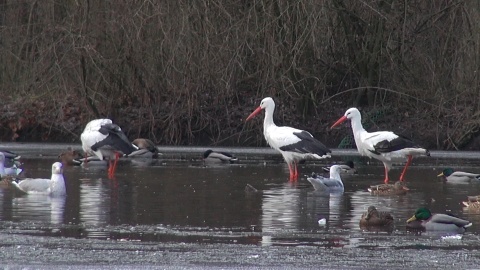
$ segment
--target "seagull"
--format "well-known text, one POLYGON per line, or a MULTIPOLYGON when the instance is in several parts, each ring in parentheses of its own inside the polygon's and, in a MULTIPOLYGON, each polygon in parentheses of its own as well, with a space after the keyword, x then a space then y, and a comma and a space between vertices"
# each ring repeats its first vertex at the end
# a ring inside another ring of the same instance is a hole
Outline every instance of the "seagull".
POLYGON ((44 194, 54 196, 65 196, 66 192, 65 183, 63 173, 63 166, 61 162, 55 162, 52 166, 52 174, 50 179, 36 178, 29 178, 19 181, 21 182, 12 181, 13 186, 19 190, 25 193, 30 194, 44 194))
POLYGON ((414 156, 431 156, 428 150, 421 147, 408 138, 389 131, 367 132, 363 127, 361 121, 361 114, 357 108, 351 108, 346 111, 344 115, 333 124, 331 128, 335 127, 347 120, 350 120, 357 149, 360 154, 370 158, 374 158, 383 162, 385 170, 385 177, 384 182, 388 184, 389 180, 388 173, 392 166, 392 163, 401 160, 408 159, 400 176, 400 181, 404 181, 406 171, 414 156))
POLYGON ((109 179, 113 179, 119 157, 124 155, 128 155, 137 149, 133 145, 128 139, 119 126, 115 124, 109 119, 96 119, 89 122, 81 135, 82 147, 86 155, 96 155, 101 160, 109 159, 108 175, 109 179))
POLYGON ((203 153, 203 157, 204 161, 208 162, 209 161, 219 161, 233 163, 238 160, 236 157, 231 154, 226 152, 214 151, 210 149, 208 149, 203 153))
POLYGON ((314 186, 315 190, 326 191, 331 193, 336 192, 344 192, 344 185, 340 176, 341 171, 347 171, 340 165, 334 165, 330 167, 330 177, 326 178, 313 173, 312 176, 306 179, 314 186))
POLYGON ((470 173, 468 172, 456 171, 451 168, 446 168, 438 175, 436 176, 440 177, 444 177, 447 182, 454 182, 452 183, 458 182, 456 183, 463 182, 468 182, 472 180, 480 180, 480 174, 470 173))
POLYGON ((17 167, 14 163, 12 167, 5 167, 5 163, 6 159, 4 152, 0 152, 0 175, 1 177, 8 176, 17 176, 23 171, 22 169, 17 167))
POLYGON ((265 115, 263 127, 264 131, 264 136, 268 144, 274 149, 281 153, 289 168, 290 176, 290 181, 294 181, 298 180, 298 174, 297 163, 308 158, 321 159, 330 157, 331 150, 329 149, 322 143, 313 137, 309 132, 302 130, 286 126, 277 126, 273 120, 273 115, 275 108, 274 100, 270 97, 266 97, 261 101, 260 106, 249 115, 246 120, 247 121, 251 119, 265 109, 265 115))

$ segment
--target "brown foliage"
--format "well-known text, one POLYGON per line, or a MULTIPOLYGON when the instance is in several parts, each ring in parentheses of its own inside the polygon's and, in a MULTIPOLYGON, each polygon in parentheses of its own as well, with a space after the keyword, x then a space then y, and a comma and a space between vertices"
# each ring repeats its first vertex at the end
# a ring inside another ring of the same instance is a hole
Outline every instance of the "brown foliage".
MULTIPOLYGON (((350 106, 360 106, 364 112, 389 106, 408 123, 399 128, 415 138, 420 137, 430 148, 452 148, 458 137, 465 138, 461 119, 469 119, 479 111, 480 9, 476 1, 428 0, 407 1, 373 0, 348 1, 344 0, 318 1, 263 0, 257 1, 227 0, 172 1, 126 0, 83 1, 63 0, 18 0, 1 3, 0 88, 4 113, 1 120, 4 139, 13 139, 77 141, 84 124, 95 117, 112 117, 132 137, 148 137, 159 144, 185 144, 262 145, 264 140, 258 126, 244 125, 244 119, 265 95, 273 96, 279 105, 276 117, 280 123, 308 129, 323 141, 338 141, 346 132, 326 134, 327 127, 350 106), (19 124, 25 132, 19 133, 19 124)), ((384 128, 393 128, 390 121, 384 128)))

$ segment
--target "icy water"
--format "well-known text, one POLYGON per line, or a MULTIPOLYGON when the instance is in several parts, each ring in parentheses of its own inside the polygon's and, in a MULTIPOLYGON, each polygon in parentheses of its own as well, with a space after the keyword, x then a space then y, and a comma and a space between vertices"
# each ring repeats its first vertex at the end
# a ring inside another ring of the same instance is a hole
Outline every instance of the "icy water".
MULTIPOLYGON (((410 191, 407 195, 387 196, 371 196, 366 190, 370 185, 380 183, 383 178, 383 166, 359 157, 353 152, 347 152, 330 160, 318 162, 309 161, 300 168, 302 176, 297 183, 289 183, 287 168, 279 156, 266 149, 230 149, 237 152, 241 160, 236 164, 204 164, 199 156, 203 149, 165 148, 166 154, 160 159, 152 162, 124 161, 119 165, 116 180, 108 180, 104 166, 66 167, 64 173, 67 183, 67 195, 64 199, 45 196, 19 195, 7 188, 0 189, 0 264, 13 269, 28 267, 43 269, 55 267, 76 269, 189 268, 300 268, 333 269, 380 268, 396 269, 411 268, 440 268, 477 269, 480 264, 480 212, 465 212, 461 203, 467 196, 480 194, 480 183, 454 184, 445 183, 435 176, 447 165, 457 169, 480 173, 478 153, 449 154, 442 152, 432 153, 432 158, 418 158, 406 175, 410 191), (411 232, 406 231, 405 222, 419 206, 427 206, 434 212, 450 212, 474 223, 463 235, 451 235, 411 232), (326 195, 314 191, 304 175, 321 171, 322 166, 345 159, 354 159, 359 174, 344 176, 345 192, 339 195, 326 195), (358 225, 361 214, 372 204, 380 210, 390 211, 396 220, 394 230, 364 231, 358 225), (244 191, 248 183, 260 191, 254 194, 244 191), (320 226, 318 220, 324 218, 328 221, 320 226)), ((22 165, 28 176, 48 178, 59 147, 24 146, 15 152, 23 151, 22 165)), ((391 174, 393 179, 398 177, 401 168, 397 167, 391 174)))

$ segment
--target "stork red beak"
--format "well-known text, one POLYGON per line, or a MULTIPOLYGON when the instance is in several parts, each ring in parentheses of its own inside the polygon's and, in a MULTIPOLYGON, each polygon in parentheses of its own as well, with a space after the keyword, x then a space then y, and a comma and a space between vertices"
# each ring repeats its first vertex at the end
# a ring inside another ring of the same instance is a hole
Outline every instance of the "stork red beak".
POLYGON ((246 121, 247 121, 254 117, 262 111, 262 109, 260 106, 252 112, 247 118, 246 121))
POLYGON ((331 127, 331 129, 332 129, 337 126, 344 122, 346 119, 347 121, 347 117, 345 116, 343 116, 335 122, 331 127))

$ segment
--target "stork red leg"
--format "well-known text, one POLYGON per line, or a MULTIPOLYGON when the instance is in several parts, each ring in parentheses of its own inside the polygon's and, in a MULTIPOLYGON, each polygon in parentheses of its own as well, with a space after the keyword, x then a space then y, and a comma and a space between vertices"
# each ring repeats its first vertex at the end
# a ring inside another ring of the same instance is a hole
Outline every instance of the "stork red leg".
POLYGON ((404 177, 408 166, 411 164, 412 160, 412 155, 408 155, 408 158, 405 166, 400 176, 400 179, 399 180, 403 182, 404 181, 404 177))
POLYGON ((294 161, 294 180, 298 180, 298 171, 297 162, 294 161))
POLYGON ((112 163, 112 162, 109 158, 108 163, 108 171, 107 169, 108 173, 108 178, 111 179, 112 177, 112 166, 113 168, 112 163))
POLYGON ((289 179, 290 181, 294 181, 295 180, 294 173, 294 169, 292 168, 292 164, 289 162, 287 162, 289 170, 289 175, 290 173, 289 179))
POLYGON ((387 167, 385 165, 384 169, 385 167, 385 176, 384 183, 387 184, 388 184, 389 180, 389 176, 388 175, 389 172, 387 167))

